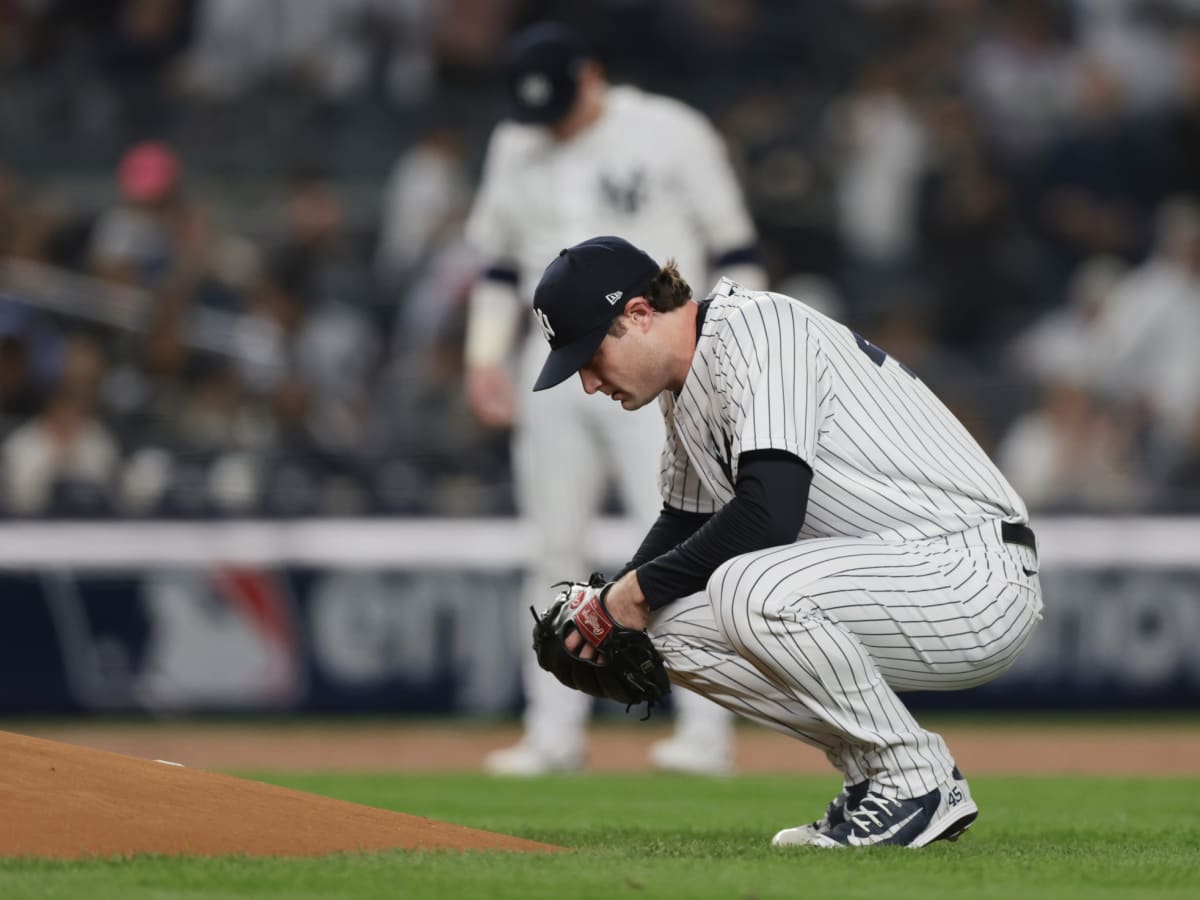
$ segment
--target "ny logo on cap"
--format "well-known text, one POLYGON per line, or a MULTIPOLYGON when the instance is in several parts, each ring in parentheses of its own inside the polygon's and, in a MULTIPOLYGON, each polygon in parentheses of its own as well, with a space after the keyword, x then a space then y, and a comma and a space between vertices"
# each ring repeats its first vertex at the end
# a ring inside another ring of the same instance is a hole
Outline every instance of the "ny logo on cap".
POLYGON ((531 107, 540 107, 546 105, 550 98, 551 92, 551 85, 549 79, 543 74, 534 72, 525 75, 520 81, 517 87, 517 92, 522 102, 531 107))
POLYGON ((615 305, 623 296, 623 291, 615 291, 605 295, 605 299, 609 302, 610 305, 615 305))
POLYGON ((547 342, 552 342, 555 332, 546 313, 542 310, 534 308, 534 313, 541 328, 543 334, 547 342))

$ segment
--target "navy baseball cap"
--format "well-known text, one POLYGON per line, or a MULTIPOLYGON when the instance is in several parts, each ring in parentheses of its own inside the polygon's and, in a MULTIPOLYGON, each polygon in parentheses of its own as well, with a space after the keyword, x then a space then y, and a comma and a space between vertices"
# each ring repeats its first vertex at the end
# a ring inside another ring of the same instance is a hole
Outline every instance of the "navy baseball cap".
POLYGON ((544 23, 522 30, 507 46, 505 54, 507 80, 511 102, 511 118, 525 124, 552 125, 561 120, 569 111, 577 94, 579 75, 583 64, 590 56, 581 38, 569 27, 553 23, 544 23))
POLYGON ((555 386, 573 375, 592 358, 603 341, 612 321, 621 314, 629 300, 642 294, 660 270, 659 264, 647 254, 622 238, 600 235, 561 251, 545 270, 534 292, 534 313, 552 349, 532 389, 538 391, 555 386))

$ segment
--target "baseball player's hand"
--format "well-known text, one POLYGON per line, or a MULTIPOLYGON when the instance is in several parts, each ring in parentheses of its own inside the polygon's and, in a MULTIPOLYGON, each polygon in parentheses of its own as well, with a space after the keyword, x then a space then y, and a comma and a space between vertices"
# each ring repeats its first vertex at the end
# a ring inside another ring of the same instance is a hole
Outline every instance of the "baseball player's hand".
POLYGON ((644 702, 654 705, 670 691, 670 678, 665 664, 646 631, 623 626, 607 608, 606 598, 612 587, 600 573, 594 573, 584 582, 562 582, 557 587, 563 587, 550 607, 539 615, 534 610, 533 647, 539 666, 553 674, 560 683, 593 696, 615 700, 630 706, 644 702))
MULTIPOLYGON (((648 624, 648 608, 636 576, 636 569, 629 572, 611 586, 605 596, 605 600, 608 612, 617 624, 635 630, 644 631, 648 624)), ((592 659, 595 653, 594 648, 585 642, 579 632, 573 632, 567 636, 564 642, 569 651, 576 652, 584 659, 592 659)))
POLYGON ((509 427, 515 422, 516 406, 514 386, 508 371, 503 366, 482 366, 468 369, 466 376, 466 390, 468 403, 473 413, 481 423, 488 427, 499 428, 509 427))

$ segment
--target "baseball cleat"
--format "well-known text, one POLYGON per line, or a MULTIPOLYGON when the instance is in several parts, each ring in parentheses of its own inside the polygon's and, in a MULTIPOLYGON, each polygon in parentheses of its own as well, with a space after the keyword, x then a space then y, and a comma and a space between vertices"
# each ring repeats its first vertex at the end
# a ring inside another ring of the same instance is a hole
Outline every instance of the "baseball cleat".
POLYGON ((522 742, 513 746, 491 752, 485 758, 483 764, 484 771, 489 775, 511 777, 534 777, 543 775, 569 773, 577 771, 582 768, 582 757, 577 753, 556 753, 526 742, 522 742))
POLYGON ((869 788, 869 782, 865 781, 854 785, 845 785, 834 799, 830 801, 822 818, 810 824, 781 830, 772 839, 771 844, 776 847, 812 845, 816 837, 831 830, 845 822, 847 810, 853 811, 866 795, 869 788))
POLYGON ((926 795, 908 799, 892 799, 869 791, 845 822, 812 839, 809 845, 828 848, 885 845, 896 845, 917 848, 938 840, 955 840, 977 819, 978 809, 971 797, 968 785, 956 767, 950 779, 926 795))
POLYGON ((677 736, 656 742, 650 748, 650 759, 654 767, 660 771, 694 775, 715 776, 726 776, 733 773, 733 763, 725 747, 682 738, 677 736))

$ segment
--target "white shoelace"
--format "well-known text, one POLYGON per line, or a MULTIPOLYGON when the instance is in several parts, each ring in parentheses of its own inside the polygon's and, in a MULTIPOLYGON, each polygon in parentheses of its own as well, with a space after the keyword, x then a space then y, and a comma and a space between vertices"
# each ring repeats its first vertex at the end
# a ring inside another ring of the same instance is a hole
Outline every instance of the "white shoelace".
POLYGON ((894 806, 898 805, 899 801, 877 796, 873 796, 863 800, 850 816, 850 820, 856 828, 866 831, 870 830, 871 824, 876 828, 883 828, 883 822, 879 814, 869 807, 869 803, 875 805, 883 815, 892 815, 894 806))

